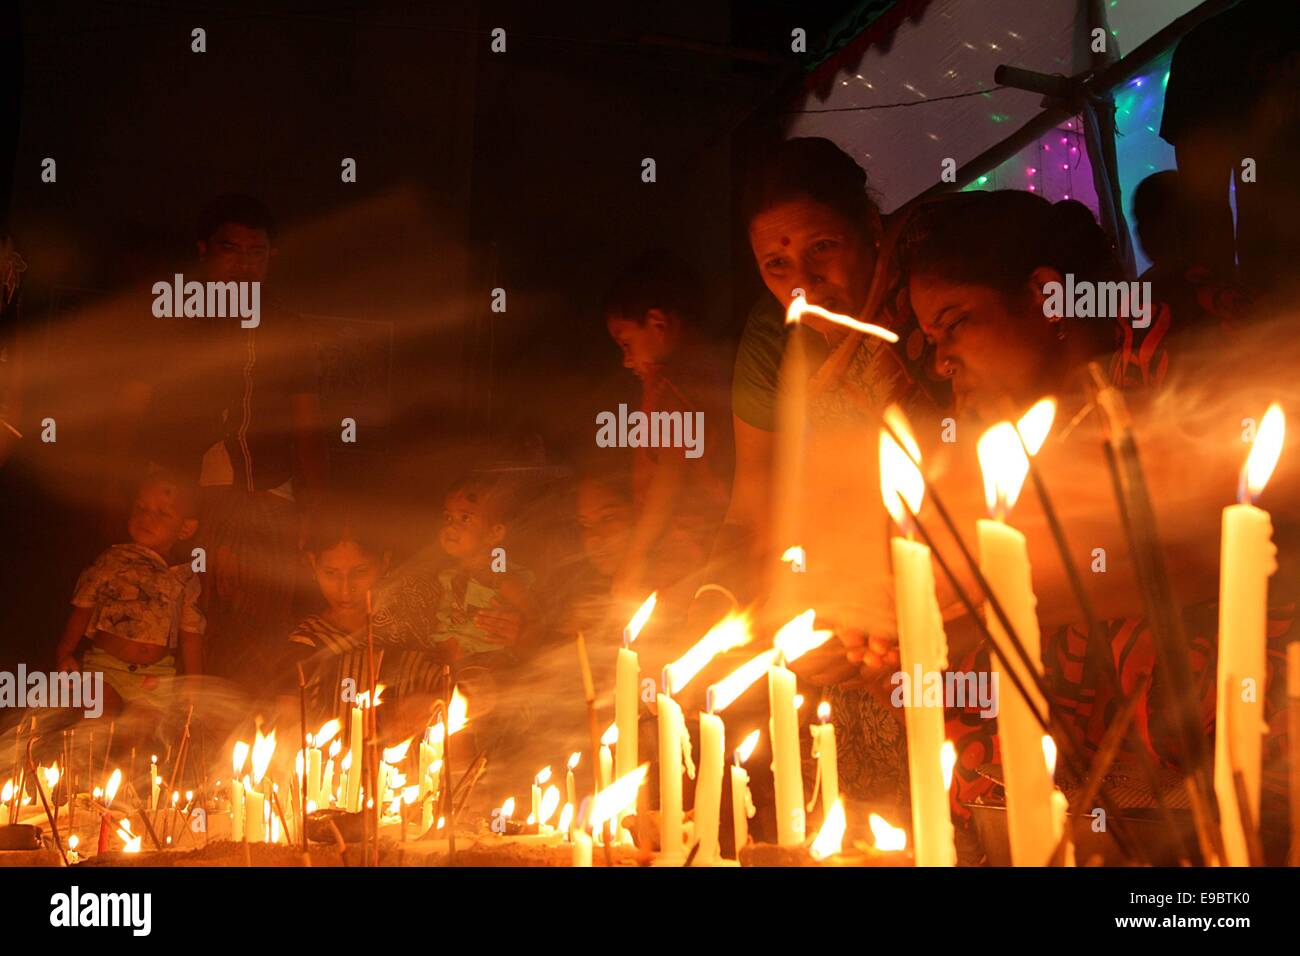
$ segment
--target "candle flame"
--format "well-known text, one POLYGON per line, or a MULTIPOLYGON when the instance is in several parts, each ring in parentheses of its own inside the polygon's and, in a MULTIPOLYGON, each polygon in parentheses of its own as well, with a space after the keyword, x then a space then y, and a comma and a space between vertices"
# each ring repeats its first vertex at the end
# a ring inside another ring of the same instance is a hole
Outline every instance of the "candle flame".
POLYGON ((760 731, 756 729, 746 736, 740 745, 736 748, 735 752, 736 762, 742 764, 747 761, 752 754, 758 743, 760 738, 760 731))
POLYGON ((60 778, 60 772, 56 762, 49 767, 43 769, 44 780, 46 788, 52 791, 57 785, 60 778))
POLYGON ((749 643, 752 638, 748 613, 736 614, 730 611, 726 617, 713 626, 697 643, 678 659, 664 668, 664 693, 669 696, 679 692, 712 660, 721 653, 749 643))
POLYGON ((406 787, 402 791, 402 802, 407 805, 412 805, 419 797, 420 786, 416 785, 411 785, 406 787))
POLYGON ((594 831, 600 830, 608 820, 614 819, 621 813, 635 806, 638 792, 645 779, 650 764, 645 763, 612 783, 593 797, 587 825, 594 831))
POLYGON ((653 592, 642 604, 630 620, 624 630, 623 639, 623 645, 628 648, 636 639, 648 621, 657 603, 657 592, 653 592))
POLYGON ((232 762, 233 774, 236 778, 240 776, 250 752, 250 745, 242 740, 235 743, 232 753, 232 762))
POLYGON ((405 759, 410 746, 414 739, 412 737, 399 744, 383 749, 382 754, 382 758, 383 762, 392 765, 399 763, 405 759))
POLYGON ((350 770, 352 763, 352 754, 350 750, 344 757, 340 765, 342 771, 346 771, 350 770))
POLYGON ((572 824, 574 813, 574 809, 573 804, 566 802, 561 811, 557 824, 557 829, 561 832, 568 832, 572 824))
POLYGON ((753 657, 722 680, 710 686, 707 694, 708 708, 711 713, 721 713, 762 677, 766 675, 776 658, 776 651, 770 649, 753 657))
POLYGON ((1053 738, 1049 735, 1042 735, 1042 748, 1048 771, 1050 776, 1054 775, 1057 761, 1057 747, 1053 738))
POLYGON ((508 820, 512 818, 516 805, 515 797, 511 796, 506 799, 500 807, 502 819, 508 820))
POLYGON ((1035 403, 1016 423, 1016 428, 1027 452, 1031 456, 1036 455, 1044 443, 1052 427, 1056 411, 1056 403, 1054 399, 1044 398, 1035 403))
POLYGON ((785 563, 793 562, 800 566, 806 565, 806 555, 803 547, 799 545, 794 545, 787 548, 783 553, 780 560, 785 563))
POLYGON ((1244 485, 1251 501, 1258 496, 1266 485, 1280 457, 1285 435, 1285 416, 1279 404, 1273 403, 1268 408, 1260 424, 1250 453, 1244 468, 1244 485))
POLYGON ((808 303, 802 294, 793 298, 787 311, 786 324, 799 323, 803 315, 808 314, 816 315, 842 326, 880 338, 891 343, 897 343, 899 339, 898 335, 889 329, 876 325, 862 322, 849 316, 833 312, 808 303))
POLYGON ((875 848, 884 851, 900 851, 905 849, 907 841, 906 831, 900 828, 895 827, 878 814, 872 813, 869 818, 869 824, 873 834, 875 848))
POLYGON ((552 775, 552 769, 550 765, 547 765, 539 771, 535 777, 535 784, 539 787, 549 781, 552 775))
POLYGON ((829 630, 814 630, 815 610, 809 609, 785 624, 777 633, 774 639, 774 647, 786 663, 792 662, 807 653, 819 647, 831 637, 833 632, 829 630))
POLYGON ((103 801, 106 806, 111 807, 122 782, 123 776, 120 768, 114 770, 105 786, 103 794, 103 801))
POLYGON ((310 736, 311 744, 314 748, 322 748, 337 736, 341 729, 341 721, 336 718, 328 721, 313 735, 310 736))
POLYGON ((921 452, 899 407, 891 405, 885 411, 884 418, 890 429, 881 429, 879 442, 880 477, 882 498, 886 508, 896 524, 902 528, 907 528, 910 520, 903 503, 914 513, 919 511, 924 496, 925 482, 919 467, 921 452))
POLYGON ((538 820, 539 824, 546 824, 554 814, 560 804, 561 794, 558 786, 551 784, 543 794, 539 806, 538 820))
POLYGON ((77 834, 71 834, 68 838, 68 843, 69 849, 74 850, 79 846, 79 838, 77 834))
POLYGON ((829 719, 831 711, 831 707, 828 701, 823 700, 823 701, 819 703, 817 710, 817 717, 820 723, 826 723, 829 719))
POLYGON ((955 747, 952 741, 946 740, 940 750, 940 760, 944 782, 945 790, 950 790, 952 779, 957 759, 955 747))
POLYGON ((796 710, 801 709, 805 700, 804 695, 800 693, 796 693, 793 698, 793 705, 796 710))
POLYGON ((468 702, 457 686, 453 690, 452 697, 448 707, 449 725, 449 731, 445 730, 443 720, 426 729, 425 734, 425 743, 436 746, 441 746, 445 736, 453 735, 464 729, 468 723, 468 702))
POLYGON ((337 757, 341 750, 342 744, 341 740, 336 739, 331 744, 328 751, 328 758, 332 760, 337 757))
POLYGON ((607 747, 612 747, 617 743, 619 736, 619 732, 616 724, 611 723, 600 739, 601 744, 607 747))
POLYGON ((129 819, 124 818, 118 828, 117 835, 125 842, 123 853, 140 853, 142 844, 142 836, 136 836, 132 833, 129 819))
POLYGON ((263 735, 258 728, 251 753, 252 769, 252 778, 255 785, 261 782, 269 766, 276 747, 276 734, 274 730, 268 735, 263 735))
POLYGON ((1012 424, 1004 421, 987 430, 978 440, 977 452, 983 476, 986 503, 991 514, 1000 519, 1015 505, 1029 470, 1029 460, 1021 443, 1020 435, 1012 424))
POLYGON ((846 818, 841 799, 837 799, 828 813, 818 834, 809 849, 810 855, 816 860, 820 860, 840 852, 846 827, 846 818))
POLYGON ((568 760, 567 765, 568 770, 573 771, 578 765, 581 758, 581 752, 573 752, 568 760))
POLYGON ((12 778, 4 784, 3 789, 0 789, 0 803, 8 803, 12 798, 15 788, 12 778))

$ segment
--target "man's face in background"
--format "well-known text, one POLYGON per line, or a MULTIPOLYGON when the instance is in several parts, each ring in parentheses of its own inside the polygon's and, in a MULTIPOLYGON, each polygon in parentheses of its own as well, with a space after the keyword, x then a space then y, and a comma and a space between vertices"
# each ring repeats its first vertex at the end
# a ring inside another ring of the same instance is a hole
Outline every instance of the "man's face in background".
POLYGON ((199 255, 206 281, 264 281, 268 274, 273 251, 270 239, 265 230, 236 223, 226 223, 213 232, 209 238, 198 242, 199 255))

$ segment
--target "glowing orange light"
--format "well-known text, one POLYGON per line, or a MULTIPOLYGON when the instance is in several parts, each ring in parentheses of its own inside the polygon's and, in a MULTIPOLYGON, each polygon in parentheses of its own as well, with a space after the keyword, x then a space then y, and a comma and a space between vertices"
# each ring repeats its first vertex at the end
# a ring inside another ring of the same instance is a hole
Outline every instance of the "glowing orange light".
POLYGON ((800 323, 803 315, 809 314, 819 316, 836 324, 895 343, 899 341, 898 335, 889 329, 876 325, 862 322, 849 316, 832 312, 806 302, 805 296, 799 295, 793 298, 787 310, 786 324, 800 323))
POLYGON ((747 761, 752 754, 758 743, 760 738, 760 731, 756 729, 746 736, 740 745, 736 748, 735 752, 736 762, 742 764, 747 761))
POLYGON ((815 860, 820 860, 840 852, 846 827, 846 819, 842 801, 838 798, 828 813, 818 834, 808 850, 815 860))
POLYGON ((650 764, 646 763, 640 766, 635 770, 617 779, 593 798, 588 818, 588 825, 594 832, 600 830, 607 821, 617 818, 621 813, 631 810, 635 805, 639 789, 644 782, 650 764))
POLYGON ((630 646, 636 639, 648 621, 657 603, 657 592, 654 592, 645 600, 624 629, 623 640, 624 647, 630 646))
POLYGON ((900 828, 895 827, 878 814, 872 813, 869 818, 869 823, 873 836, 876 849, 884 851, 900 851, 906 848, 907 838, 906 831, 900 828))
POLYGON ((775 649, 787 663, 792 662, 825 643, 834 633, 829 630, 814 630, 815 610, 809 609, 785 624, 777 633, 774 639, 775 649))
POLYGON ((950 789, 957 758, 954 744, 950 741, 945 741, 941 748, 940 759, 944 782, 945 790, 950 789))
POLYGON ((766 675, 776 658, 776 650, 767 650, 755 656, 723 679, 710 687, 707 694, 708 710, 712 713, 721 713, 762 677, 766 675))
POLYGON ((713 626, 700 640, 678 659, 664 668, 663 677, 664 693, 670 696, 681 692, 694 677, 716 656, 726 651, 749 643, 752 638, 748 614, 729 613, 724 619, 713 626))
POLYGON ((918 465, 921 459, 921 452, 901 411, 895 406, 890 406, 884 413, 885 421, 897 436, 898 440, 886 429, 881 430, 879 440, 879 453, 882 502, 898 527, 907 528, 910 520, 903 503, 914 513, 919 512, 924 496, 925 482, 918 465))
POLYGON ((1267 410, 1259 426, 1254 443, 1243 470, 1245 489, 1251 501, 1258 496, 1266 485, 1280 457, 1285 435, 1285 416, 1279 404, 1273 403, 1267 410))
POLYGON ((1000 519, 1004 517, 1016 503, 1029 469, 1029 460, 1021 443, 1019 434, 1010 422, 1001 422, 988 429, 978 440, 977 453, 982 471, 986 501, 990 514, 1000 519))

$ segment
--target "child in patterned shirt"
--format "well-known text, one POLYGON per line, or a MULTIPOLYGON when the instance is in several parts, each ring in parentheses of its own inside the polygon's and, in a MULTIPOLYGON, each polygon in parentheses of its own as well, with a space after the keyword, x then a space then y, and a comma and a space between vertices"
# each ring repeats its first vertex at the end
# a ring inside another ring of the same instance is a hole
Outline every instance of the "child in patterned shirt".
POLYGON ((72 601, 73 608, 56 649, 57 667, 64 671, 102 671, 109 711, 120 711, 124 704, 140 704, 163 710, 177 670, 177 656, 185 673, 193 675, 202 671, 202 638, 206 623, 198 606, 200 583, 189 562, 170 566, 167 556, 177 544, 192 537, 197 529, 194 490, 169 475, 160 472, 147 478, 139 488, 127 526, 130 542, 113 545, 79 576, 72 601), (79 666, 74 655, 83 637, 92 641, 79 666))

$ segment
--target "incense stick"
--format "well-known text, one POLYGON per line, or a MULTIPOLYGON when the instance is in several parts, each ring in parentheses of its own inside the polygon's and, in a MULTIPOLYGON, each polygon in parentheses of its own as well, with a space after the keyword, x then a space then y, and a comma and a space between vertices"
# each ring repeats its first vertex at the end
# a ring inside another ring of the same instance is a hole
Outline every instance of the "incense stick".
MULTIPOLYGON (((581 674, 588 715, 588 721, 592 750, 591 758, 593 779, 593 795, 601 791, 599 771, 600 763, 600 736, 595 689, 586 648, 584 635, 579 631, 576 638, 581 674)), ((604 836, 603 843, 606 866, 612 866, 611 829, 607 821, 603 832, 604 836)))
POLYGON ((300 734, 302 751, 302 777, 299 783, 301 810, 301 848, 304 854, 308 853, 307 823, 308 809, 307 792, 308 788, 306 779, 309 772, 306 721, 306 685, 305 676, 301 662, 297 662, 297 670, 299 686, 300 722, 300 734))
POLYGON ((58 829, 55 816, 46 797, 41 776, 34 762, 32 752, 37 737, 31 736, 28 742, 26 757, 26 763, 30 770, 34 780, 38 796, 51 827, 54 841, 64 867, 69 865, 67 857, 58 829))

